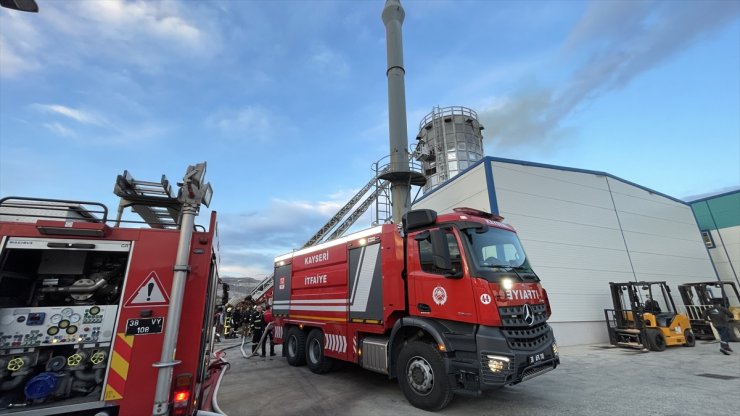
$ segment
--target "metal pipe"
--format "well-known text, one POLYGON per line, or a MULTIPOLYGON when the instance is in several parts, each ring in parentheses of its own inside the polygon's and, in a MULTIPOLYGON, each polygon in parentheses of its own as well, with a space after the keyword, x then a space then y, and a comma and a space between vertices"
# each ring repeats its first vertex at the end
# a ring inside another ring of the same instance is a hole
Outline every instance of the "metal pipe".
POLYGON ((73 285, 61 287, 47 287, 41 288, 41 292, 46 293, 63 293, 82 294, 93 293, 107 284, 106 280, 102 278, 98 278, 93 284, 85 285, 73 285))
POLYGON ((165 326, 164 339, 160 362, 153 365, 158 368, 158 375, 154 400, 153 415, 164 415, 168 413, 169 405, 169 396, 174 366, 181 362, 174 359, 178 334, 187 274, 189 270, 188 262, 191 242, 195 219, 199 208, 197 203, 187 202, 183 204, 179 243, 177 253, 170 299, 165 326))
MULTIPOLYGON (((409 161, 404 77, 405 73, 403 61, 402 29, 405 13, 399 0, 387 0, 382 13, 382 17, 386 30, 387 53, 388 105, 389 117, 390 173, 409 172, 408 160, 409 161)), ((397 175, 391 181, 393 223, 400 224, 403 216, 409 207, 410 191, 409 175, 397 175)))

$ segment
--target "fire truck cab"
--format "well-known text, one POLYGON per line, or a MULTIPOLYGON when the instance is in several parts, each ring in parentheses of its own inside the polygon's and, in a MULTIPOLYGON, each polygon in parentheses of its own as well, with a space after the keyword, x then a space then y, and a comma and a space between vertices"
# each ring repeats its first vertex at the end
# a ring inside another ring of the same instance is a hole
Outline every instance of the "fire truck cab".
POLYGON ((530 265, 513 228, 502 222, 502 217, 467 208, 460 208, 449 214, 439 215, 431 210, 415 210, 406 214, 402 226, 386 224, 276 258, 273 307, 277 343, 285 343, 283 350, 289 364, 296 366, 306 364, 315 373, 329 372, 336 360, 348 361, 399 380, 400 387, 411 404, 428 411, 444 408, 456 393, 476 395, 505 385, 516 384, 553 369, 560 363, 553 332, 545 320, 551 315, 547 295, 530 265))

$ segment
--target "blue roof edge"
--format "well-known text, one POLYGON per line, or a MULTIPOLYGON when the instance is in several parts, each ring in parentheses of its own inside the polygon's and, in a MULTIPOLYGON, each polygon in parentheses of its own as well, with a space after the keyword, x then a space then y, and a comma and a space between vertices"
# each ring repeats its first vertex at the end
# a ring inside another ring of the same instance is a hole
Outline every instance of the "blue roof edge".
POLYGON ((730 191, 725 192, 718 194, 689 201, 686 201, 690 204, 706 201, 713 199, 722 197, 738 193, 740 193, 740 188, 738 188, 738 189, 730 191))
POLYGON ((428 196, 443 188, 480 164, 487 162, 498 162, 545 168, 604 176, 609 177, 627 184, 637 187, 650 193, 655 194, 685 205, 690 205, 690 203, 635 183, 605 172, 555 165, 504 158, 489 156, 485 156, 474 164, 462 171, 454 177, 445 181, 434 189, 417 200, 413 203, 419 202, 428 196))

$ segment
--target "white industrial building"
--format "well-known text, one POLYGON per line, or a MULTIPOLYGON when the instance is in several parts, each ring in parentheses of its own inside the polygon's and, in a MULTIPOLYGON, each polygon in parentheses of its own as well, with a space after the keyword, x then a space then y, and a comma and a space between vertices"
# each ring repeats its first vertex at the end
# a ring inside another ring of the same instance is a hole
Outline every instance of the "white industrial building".
POLYGON ((561 345, 608 342, 603 309, 612 307, 608 283, 635 280, 667 281, 673 292, 675 302, 681 303, 677 288, 679 283, 714 280, 717 276, 690 205, 682 201, 619 178, 607 173, 491 157, 485 157, 426 193, 414 203, 413 208, 431 208, 441 213, 450 211, 455 207, 471 207, 502 215, 518 232, 532 265, 548 292, 553 310, 551 322, 561 345))

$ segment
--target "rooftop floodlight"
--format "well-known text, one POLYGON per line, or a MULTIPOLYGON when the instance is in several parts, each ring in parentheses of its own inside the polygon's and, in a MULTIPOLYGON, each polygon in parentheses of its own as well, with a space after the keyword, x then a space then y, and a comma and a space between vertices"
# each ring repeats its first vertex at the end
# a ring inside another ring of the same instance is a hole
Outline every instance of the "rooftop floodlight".
POLYGON ((213 193, 213 191, 212 187, 210 183, 208 183, 205 188, 203 195, 202 201, 205 206, 209 207, 213 193))

